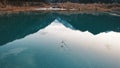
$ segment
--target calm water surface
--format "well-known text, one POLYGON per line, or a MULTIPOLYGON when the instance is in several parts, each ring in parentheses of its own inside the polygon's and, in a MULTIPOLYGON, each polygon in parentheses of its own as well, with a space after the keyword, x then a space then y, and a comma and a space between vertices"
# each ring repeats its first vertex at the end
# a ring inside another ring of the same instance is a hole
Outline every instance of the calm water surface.
POLYGON ((120 17, 119 15, 104 13, 84 14, 83 13, 77 14, 70 14, 52 13, 54 12, 48 13, 42 13, 34 12, 24 13, 20 12, 22 13, 7 14, 3 15, 0 16, 0 68, 120 68, 120 17))

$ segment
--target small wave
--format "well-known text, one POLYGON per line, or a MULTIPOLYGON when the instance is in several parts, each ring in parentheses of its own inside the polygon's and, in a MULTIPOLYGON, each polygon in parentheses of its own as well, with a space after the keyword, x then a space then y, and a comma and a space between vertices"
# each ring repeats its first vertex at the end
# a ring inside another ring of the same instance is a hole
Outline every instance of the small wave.
POLYGON ((115 16, 120 16, 119 14, 113 13, 109 13, 110 15, 115 16))

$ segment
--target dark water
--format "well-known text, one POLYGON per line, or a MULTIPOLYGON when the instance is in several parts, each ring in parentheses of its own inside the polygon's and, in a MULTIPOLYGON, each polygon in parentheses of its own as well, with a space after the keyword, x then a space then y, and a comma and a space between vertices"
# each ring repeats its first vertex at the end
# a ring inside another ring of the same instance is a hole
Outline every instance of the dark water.
POLYGON ((120 16, 115 14, 102 13, 86 14, 81 13, 79 14, 72 14, 50 13, 46 13, 30 12, 28 13, 17 13, 5 15, 1 15, 0 18, 0 68, 120 68, 120 20, 120 16))

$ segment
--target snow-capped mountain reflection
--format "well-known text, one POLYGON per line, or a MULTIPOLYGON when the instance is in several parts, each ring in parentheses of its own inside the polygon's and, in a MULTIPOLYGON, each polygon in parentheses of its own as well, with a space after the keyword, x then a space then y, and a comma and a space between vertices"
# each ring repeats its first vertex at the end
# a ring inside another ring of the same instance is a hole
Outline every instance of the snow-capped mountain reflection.
POLYGON ((69 26, 69 28, 79 30, 83 32, 88 31, 93 34, 95 35, 103 32, 109 31, 120 32, 120 17, 118 16, 113 15, 105 13, 94 13, 90 14, 85 13, 81 13, 73 14, 75 13, 70 14, 72 13, 68 14, 51 12, 46 13, 42 12, 39 13, 35 12, 30 12, 26 13, 28 12, 23 13, 25 12, 16 14, 12 13, 14 14, 4 15, 0 16, 0 46, 2 46, 10 42, 12 42, 18 39, 21 39, 29 35, 30 34, 36 33, 37 32, 41 29, 45 28, 46 27, 50 24, 57 18, 57 20, 60 20, 58 21, 63 23, 62 24, 68 28, 69 26))
MULTIPOLYGON (((40 30, 37 32, 33 34, 29 35, 22 39, 14 41, 5 45, 0 48, 0 58, 2 58, 0 63, 1 64, 5 62, 6 62, 6 67, 13 64, 13 63, 18 63, 18 62, 24 66, 23 68, 26 67, 34 68, 32 67, 40 68, 38 67, 45 68, 50 68, 48 67, 55 68, 96 68, 119 68, 120 66, 120 33, 114 32, 113 31, 109 32, 105 32, 95 35, 87 31, 83 32, 79 30, 77 30, 71 29, 72 26, 66 22, 62 21, 59 19, 55 19, 52 23, 45 28, 40 30), (6 60, 10 57, 10 61, 6 60), (14 57, 19 57, 20 60, 17 60, 19 59, 14 57), (12 64, 11 61, 14 60, 14 61, 12 64), (69 26, 64 25, 66 24, 69 25, 69 26), (19 50, 21 51, 16 51, 19 50), (70 28, 68 27, 70 26, 70 28), (14 51, 15 49, 15 53, 14 51), (25 63, 25 67, 24 65, 25 63), (24 49, 21 49, 22 48, 24 49), (17 52, 19 53, 16 53, 17 52)), ((21 67, 22 67, 17 64, 16 64, 16 66, 21 67)), ((14 67, 15 65, 13 65, 14 67)), ((4 68, 4 65, 3 66, 4 68)))

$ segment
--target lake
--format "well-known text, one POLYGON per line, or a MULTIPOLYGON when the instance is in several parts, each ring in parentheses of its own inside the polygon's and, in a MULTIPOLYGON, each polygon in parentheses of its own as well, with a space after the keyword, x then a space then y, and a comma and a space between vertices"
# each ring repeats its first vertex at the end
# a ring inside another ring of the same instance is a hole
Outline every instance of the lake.
POLYGON ((0 15, 0 68, 120 68, 120 15, 109 13, 68 13, 70 14, 51 12, 22 12, 18 13, 6 14, 0 15))

